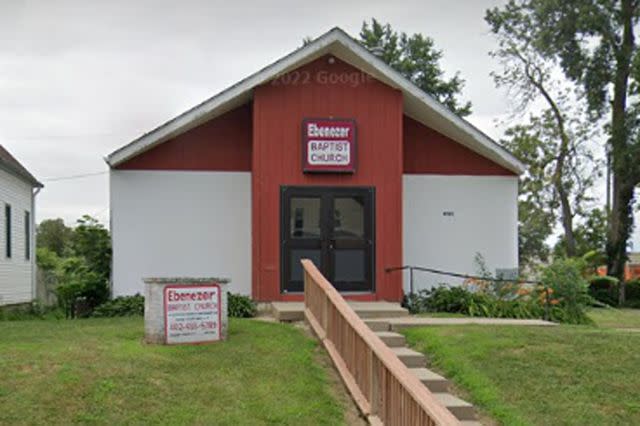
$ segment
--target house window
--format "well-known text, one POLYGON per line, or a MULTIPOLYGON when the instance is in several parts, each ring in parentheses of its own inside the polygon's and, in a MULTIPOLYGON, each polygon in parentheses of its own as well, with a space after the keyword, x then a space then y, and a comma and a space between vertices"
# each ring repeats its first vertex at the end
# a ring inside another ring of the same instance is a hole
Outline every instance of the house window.
POLYGON ((30 261, 31 257, 31 221, 30 212, 26 211, 25 210, 24 219, 25 241, 25 259, 30 261))
POLYGON ((11 213, 11 205, 5 203, 5 232, 6 240, 5 238, 6 245, 5 250, 6 254, 6 258, 12 258, 12 237, 11 232, 12 228, 11 213))

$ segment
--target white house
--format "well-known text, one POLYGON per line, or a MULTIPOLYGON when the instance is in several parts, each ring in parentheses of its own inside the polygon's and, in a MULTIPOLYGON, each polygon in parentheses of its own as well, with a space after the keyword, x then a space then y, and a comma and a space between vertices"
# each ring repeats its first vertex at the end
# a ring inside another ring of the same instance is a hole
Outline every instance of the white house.
MULTIPOLYGON (((337 289, 350 299, 399 301, 407 287, 406 273, 389 270, 405 264, 471 274, 478 272, 473 258, 480 252, 491 270, 512 270, 518 267, 517 228, 518 175, 525 169, 518 159, 468 122, 448 110, 336 27, 327 33, 109 155, 114 295, 132 294, 143 290, 143 276, 223 276, 231 279, 231 291, 249 294, 258 301, 302 301, 301 258, 311 258, 337 289)), ((443 281, 442 277, 431 276, 428 285, 443 281)))
POLYGON ((23 303, 32 301, 36 296, 35 215, 35 198, 43 185, 16 160, 5 148, 0 145, 0 296, 0 305, 7 305, 23 303))

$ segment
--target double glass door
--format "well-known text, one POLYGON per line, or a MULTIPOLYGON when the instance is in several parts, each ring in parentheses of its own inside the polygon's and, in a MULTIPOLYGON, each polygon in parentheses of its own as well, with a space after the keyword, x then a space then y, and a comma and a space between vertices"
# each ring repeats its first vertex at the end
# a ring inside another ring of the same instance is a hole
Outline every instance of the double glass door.
POLYGON ((302 292, 304 288, 302 267, 299 261, 304 258, 311 259, 330 282, 341 292, 369 292, 374 290, 374 217, 375 205, 373 188, 325 187, 283 187, 281 195, 281 272, 283 293, 302 292))

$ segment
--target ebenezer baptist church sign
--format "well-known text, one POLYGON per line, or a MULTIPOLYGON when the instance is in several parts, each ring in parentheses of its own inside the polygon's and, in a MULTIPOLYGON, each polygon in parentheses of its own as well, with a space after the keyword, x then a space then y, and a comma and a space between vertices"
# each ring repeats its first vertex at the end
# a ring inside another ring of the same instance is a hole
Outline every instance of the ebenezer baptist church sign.
POLYGON ((193 344, 213 342, 226 339, 227 330, 227 295, 226 286, 229 280, 213 278, 149 278, 145 280, 145 340, 149 343, 172 344, 193 344))
POLYGON ((303 123, 302 136, 303 172, 318 172, 355 173, 356 147, 356 128, 354 120, 338 119, 305 119, 303 123))

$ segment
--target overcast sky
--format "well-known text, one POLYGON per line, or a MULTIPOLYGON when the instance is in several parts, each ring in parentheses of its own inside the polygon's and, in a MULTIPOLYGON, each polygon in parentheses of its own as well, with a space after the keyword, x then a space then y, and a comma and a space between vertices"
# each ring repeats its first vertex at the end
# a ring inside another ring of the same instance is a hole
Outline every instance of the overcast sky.
POLYGON ((498 66, 487 54, 496 45, 483 19, 486 8, 503 3, 489 0, 353 1, 328 1, 316 2, 282 1, 132 1, 0 0, 0 142, 46 185, 38 199, 37 220, 60 216, 70 223, 86 212, 108 222, 108 179, 106 174, 79 179, 51 181, 47 179, 107 171, 103 157, 119 147, 297 48, 305 36, 317 37, 334 26, 339 26, 356 37, 363 20, 373 17, 407 33, 420 32, 433 38, 438 48, 444 51, 443 67, 450 75, 459 70, 465 81, 464 98, 472 101, 474 114, 468 119, 489 135, 499 138, 508 114, 510 107, 506 94, 496 90, 489 73, 498 66))

